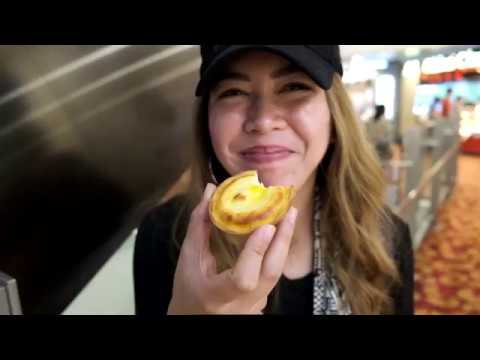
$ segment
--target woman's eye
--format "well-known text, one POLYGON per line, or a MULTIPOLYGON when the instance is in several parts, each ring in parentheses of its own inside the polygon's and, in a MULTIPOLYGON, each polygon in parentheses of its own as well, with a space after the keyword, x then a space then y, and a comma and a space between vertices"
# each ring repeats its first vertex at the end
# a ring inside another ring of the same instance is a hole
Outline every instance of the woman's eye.
POLYGON ((220 99, 233 97, 245 95, 247 93, 239 89, 230 89, 219 93, 221 94, 217 97, 220 99))
POLYGON ((289 83, 283 87, 281 92, 287 92, 306 91, 311 90, 311 88, 309 86, 302 83, 289 83))

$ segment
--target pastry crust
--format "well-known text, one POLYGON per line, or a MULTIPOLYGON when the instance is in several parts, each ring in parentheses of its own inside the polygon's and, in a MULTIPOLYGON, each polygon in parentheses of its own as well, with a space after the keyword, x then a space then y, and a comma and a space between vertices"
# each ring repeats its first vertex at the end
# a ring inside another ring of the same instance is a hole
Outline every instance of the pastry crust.
POLYGON ((209 207, 210 218, 216 227, 228 234, 237 235, 247 235, 264 225, 270 224, 275 225, 283 218, 290 208, 296 192, 293 186, 287 187, 282 186, 266 187, 259 182, 257 171, 247 171, 228 179, 219 186, 213 196, 210 202, 209 207))

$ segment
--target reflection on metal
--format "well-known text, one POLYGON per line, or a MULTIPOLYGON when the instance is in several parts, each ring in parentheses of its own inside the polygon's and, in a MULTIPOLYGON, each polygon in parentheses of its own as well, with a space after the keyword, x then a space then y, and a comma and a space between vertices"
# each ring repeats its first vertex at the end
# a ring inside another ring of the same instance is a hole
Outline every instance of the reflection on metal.
POLYGON ((404 141, 405 151, 405 158, 409 163, 400 168, 400 164, 390 164, 398 172, 404 173, 403 182, 399 181, 393 185, 402 189, 404 195, 398 203, 392 204, 397 214, 407 222, 410 228, 415 248, 418 248, 428 232, 434 224, 437 211, 455 187, 459 149, 458 119, 443 119, 430 128, 412 127, 405 135, 404 141))
POLYGON ((395 208, 400 202, 400 201, 406 197, 406 191, 402 184, 404 180, 404 175, 407 169, 413 167, 414 163, 409 160, 392 160, 385 164, 384 165, 385 170, 389 183, 387 189, 387 204, 395 208))
POLYGON ((422 177, 419 185, 413 190, 408 193, 407 197, 400 205, 398 210, 399 214, 405 214, 416 200, 417 200, 426 189, 428 185, 432 184, 441 171, 446 169, 446 167, 458 153, 458 144, 452 145, 452 147, 440 160, 435 163, 433 167, 428 170, 422 177))
POLYGON ((81 121, 87 120, 102 112, 119 105, 124 102, 129 100, 138 95, 161 86, 182 76, 192 73, 197 70, 200 66, 201 61, 198 59, 188 63, 165 75, 161 76, 146 84, 140 87, 134 88, 130 90, 121 96, 106 101, 100 106, 86 113, 77 120, 81 121))
POLYGON ((33 91, 54 81, 84 67, 97 61, 109 55, 115 54, 117 52, 129 47, 131 45, 111 45, 103 48, 91 54, 85 56, 50 73, 45 75, 30 83, 17 89, 6 95, 0 98, 0 106, 21 96, 25 96, 29 92, 33 91))
MULTIPOLYGON (((146 84, 136 88, 129 90, 120 96, 111 99, 107 99, 99 106, 85 113, 74 120, 71 121, 76 124, 91 119, 103 112, 118 106, 147 91, 154 89, 188 74, 191 74, 199 68, 201 61, 198 59, 188 63, 169 73, 159 77, 146 84)), ((38 138, 27 147, 13 155, 16 157, 21 156, 25 153, 32 150, 42 142, 42 138, 38 138)), ((61 136, 63 132, 68 131, 68 128, 62 128, 51 131, 47 136, 61 136)), ((0 136, 2 135, 2 131, 0 131, 0 136)))
POLYGON ((181 52, 191 49, 194 45, 177 45, 146 58, 112 73, 86 86, 81 88, 66 96, 44 107, 37 110, 23 118, 18 120, 15 124, 5 128, 0 131, 0 136, 4 136, 19 127, 24 125, 29 122, 40 118, 57 109, 68 104, 68 103, 81 97, 104 86, 151 65, 175 55, 181 52))
POLYGON ((22 311, 18 291, 16 280, 1 272, 0 273, 0 315, 22 315, 22 311))

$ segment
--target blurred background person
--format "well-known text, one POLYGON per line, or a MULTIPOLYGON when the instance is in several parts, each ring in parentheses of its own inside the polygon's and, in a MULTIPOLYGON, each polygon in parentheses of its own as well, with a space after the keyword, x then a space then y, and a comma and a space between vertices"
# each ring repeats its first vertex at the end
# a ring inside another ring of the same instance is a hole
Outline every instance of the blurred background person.
POLYGON ((391 160, 393 156, 393 150, 392 148, 393 144, 392 131, 385 117, 385 105, 378 105, 375 109, 375 116, 371 121, 367 123, 367 128, 366 126, 368 136, 371 142, 374 146, 378 155, 383 163, 385 163, 391 160))
POLYGON ((442 115, 444 118, 448 118, 450 115, 452 111, 452 103, 451 99, 452 95, 452 89, 448 89, 447 91, 447 95, 445 97, 442 102, 442 115))

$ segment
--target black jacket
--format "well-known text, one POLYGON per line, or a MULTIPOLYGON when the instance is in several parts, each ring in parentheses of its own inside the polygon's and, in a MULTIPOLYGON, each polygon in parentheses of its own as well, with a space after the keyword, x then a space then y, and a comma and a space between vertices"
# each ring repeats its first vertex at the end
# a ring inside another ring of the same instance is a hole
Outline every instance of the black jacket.
MULTIPOLYGON (((171 242, 173 225, 181 205, 181 196, 163 205, 154 209, 147 214, 139 227, 134 252, 134 280, 136 311, 136 315, 165 315, 172 295, 173 282, 178 256, 178 251, 171 242)), ((396 314, 413 315, 414 270, 412 242, 408 227, 397 217, 392 215, 395 231, 394 235, 395 253, 395 260, 400 272, 402 285, 393 292, 392 296, 394 300, 396 314)), ((278 285, 282 288, 281 294, 282 304, 265 312, 275 314, 309 314, 313 313, 313 277, 308 277, 299 281, 291 281, 283 278, 278 285)), ((186 227, 187 223, 181 224, 186 227)))

